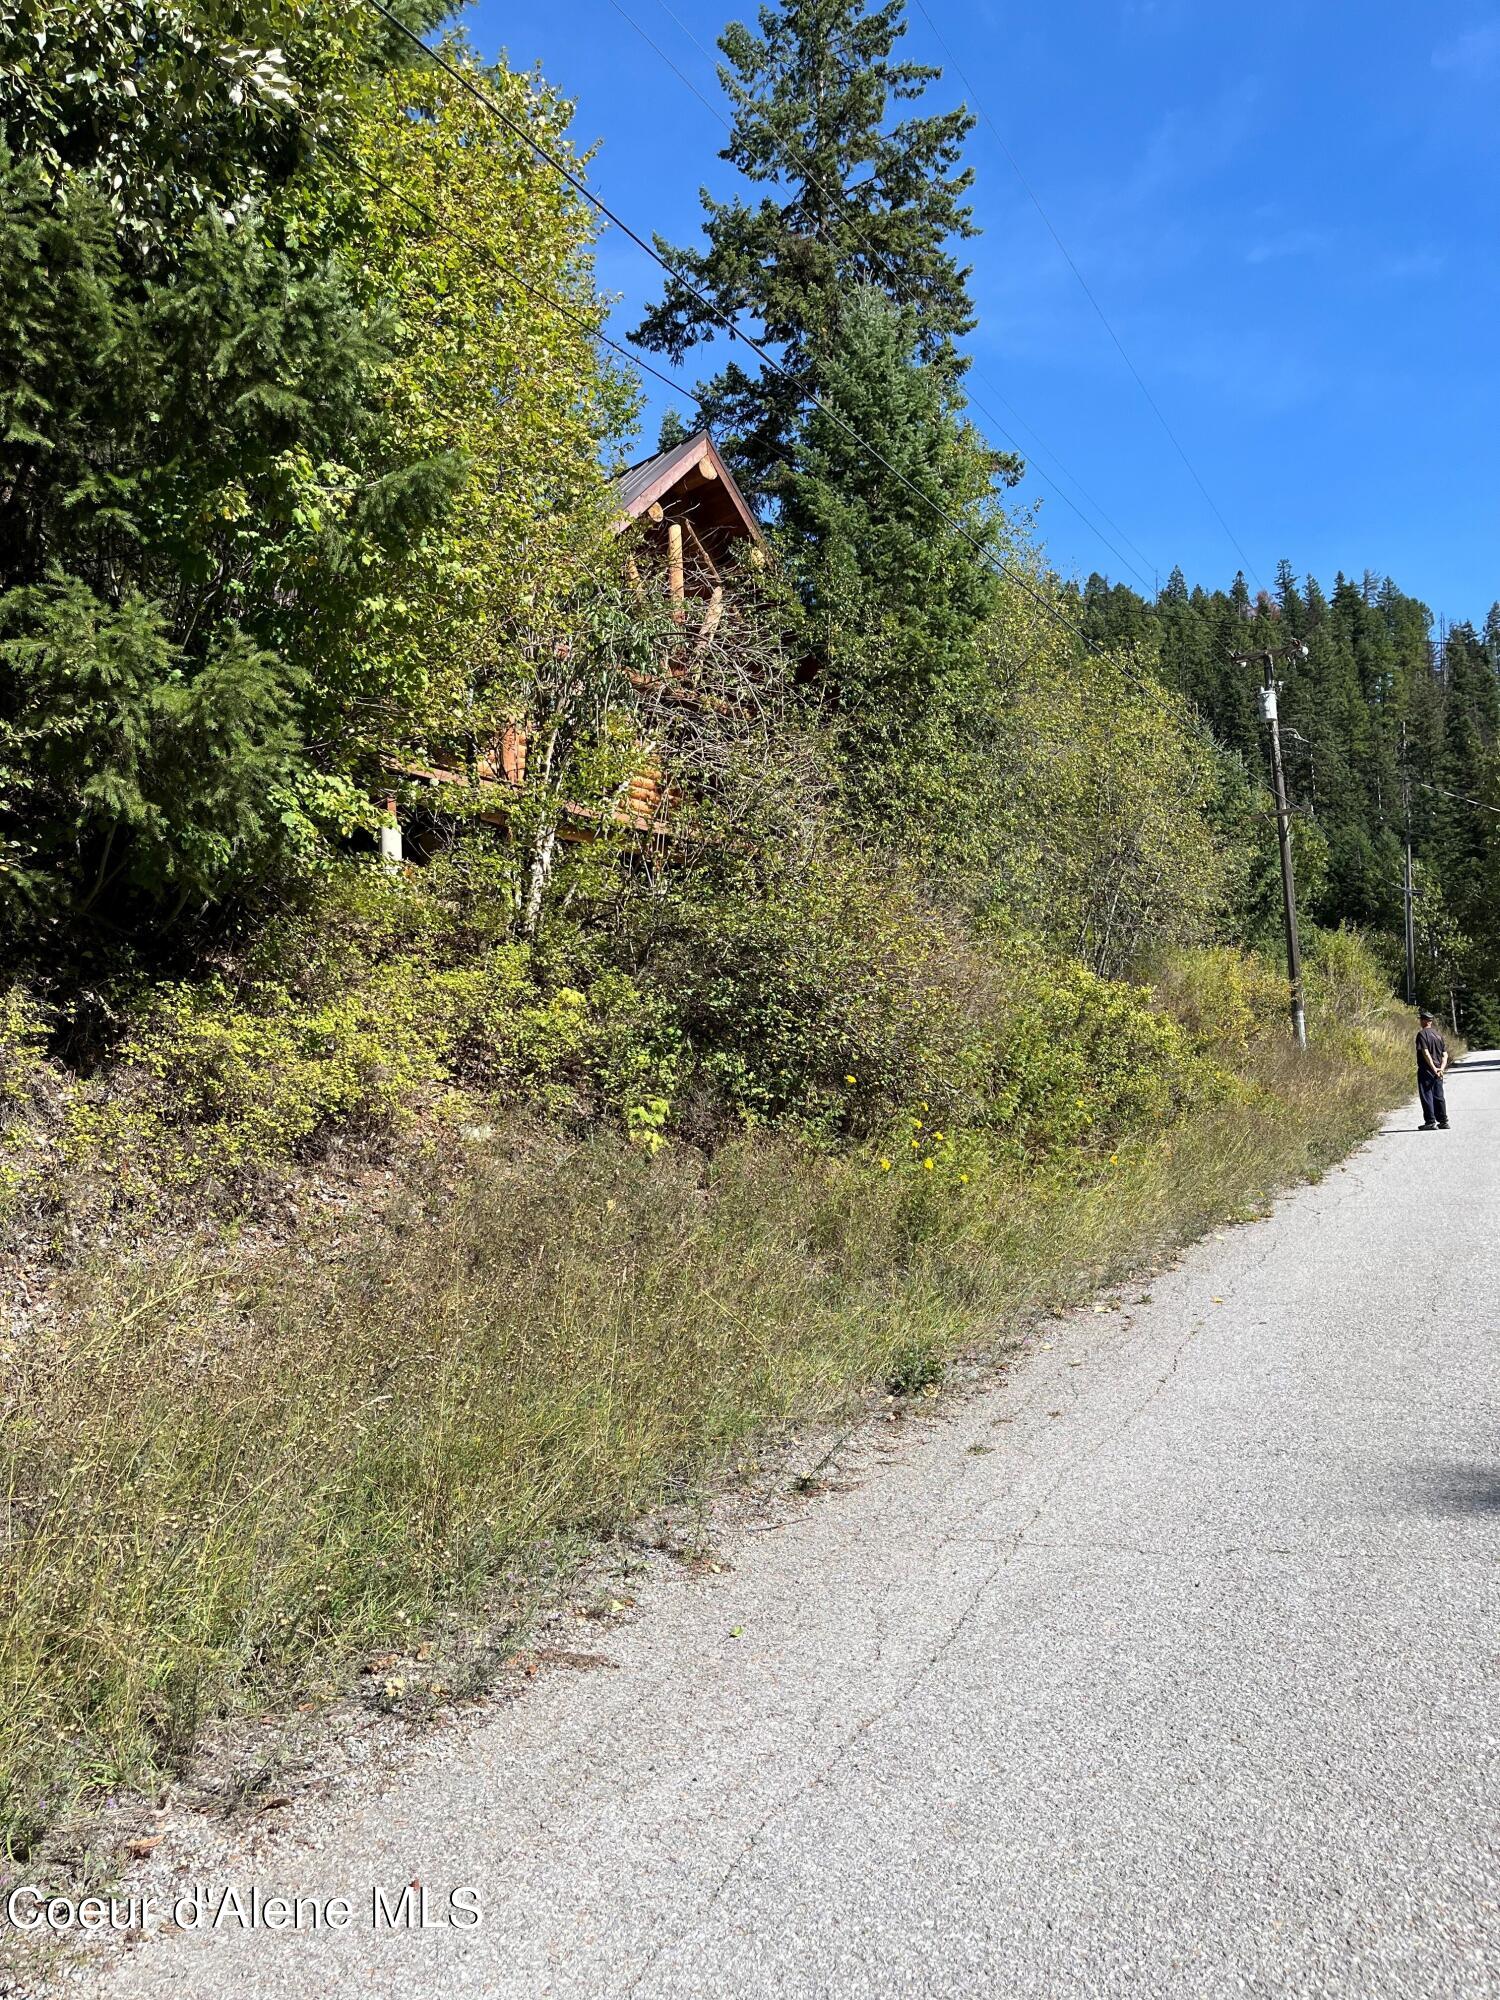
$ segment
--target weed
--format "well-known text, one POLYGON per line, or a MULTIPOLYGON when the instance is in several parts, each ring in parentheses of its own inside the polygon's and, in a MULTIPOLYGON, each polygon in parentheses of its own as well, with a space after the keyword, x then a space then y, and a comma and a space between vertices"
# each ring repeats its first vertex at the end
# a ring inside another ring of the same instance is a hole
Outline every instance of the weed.
POLYGON ((556 1550, 623 1528, 672 1492, 719 1477, 767 1423, 834 1416, 881 1381, 905 1396, 935 1385, 950 1357, 1124 1276, 1343 1154, 1408 1083, 1405 1036, 1365 1021, 1360 1060, 1334 1045, 1299 1056, 1285 1037, 1253 1038, 1236 1091, 1213 1094, 1104 1160, 1081 1153, 1043 1166, 1001 1156, 974 1172, 881 1172, 875 1158, 760 1131, 724 1143, 710 1159, 673 1143, 647 1151, 616 1130, 572 1139, 545 1123, 513 1125, 493 1147, 436 1149, 398 1213, 305 1225, 297 1239, 254 1255, 227 1242, 162 1263, 103 1244, 67 1285, 49 1332, 3 1355, 6 1564, 0 1572, 0 1802, 10 1843, 19 1850, 81 1790, 147 1778, 179 1758, 205 1716, 327 1691, 362 1648, 409 1652, 442 1611, 544 1569, 556 1550))

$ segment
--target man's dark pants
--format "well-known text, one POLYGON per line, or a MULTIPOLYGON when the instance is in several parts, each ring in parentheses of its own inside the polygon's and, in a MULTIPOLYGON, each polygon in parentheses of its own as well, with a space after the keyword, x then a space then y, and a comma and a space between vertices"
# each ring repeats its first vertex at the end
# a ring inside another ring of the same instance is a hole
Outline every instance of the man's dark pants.
POLYGON ((1448 1119, 1443 1078, 1423 1068, 1418 1074, 1418 1083, 1424 1124, 1447 1127, 1448 1119))

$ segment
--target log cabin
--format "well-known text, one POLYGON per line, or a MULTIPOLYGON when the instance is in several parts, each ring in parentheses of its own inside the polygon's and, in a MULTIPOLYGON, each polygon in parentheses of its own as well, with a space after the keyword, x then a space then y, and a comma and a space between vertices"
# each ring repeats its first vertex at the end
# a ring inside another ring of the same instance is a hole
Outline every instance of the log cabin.
POLYGON ((621 509, 616 530, 622 533, 638 522, 642 536, 664 567, 676 616, 685 623, 694 599, 705 604, 704 616, 715 616, 722 603, 723 576, 735 563, 764 545, 760 527, 709 435, 701 431, 676 446, 630 466, 616 484, 621 509))
MULTIPOLYGON (((686 646, 711 639, 722 615, 725 582, 740 561, 763 562, 765 541, 759 524, 708 432, 700 431, 674 446, 636 462, 617 477, 614 533, 637 538, 627 559, 628 572, 639 579, 643 571, 666 576, 672 618, 683 627, 686 646)), ((493 748, 468 771, 449 766, 392 766, 393 775, 438 786, 476 784, 497 794, 494 809, 481 811, 480 817, 495 824, 505 824, 504 791, 520 789, 526 778, 527 744, 524 729, 514 724, 503 729, 493 748)), ((659 777, 648 764, 632 777, 628 793, 616 810, 616 820, 643 835, 665 832, 665 802, 659 777)), ((396 794, 388 793, 380 842, 381 856, 394 866, 402 862, 404 846, 396 794)), ((573 840, 591 838, 587 815, 580 813, 563 835, 573 840)), ((662 664, 664 676, 676 671, 670 659, 662 664)))

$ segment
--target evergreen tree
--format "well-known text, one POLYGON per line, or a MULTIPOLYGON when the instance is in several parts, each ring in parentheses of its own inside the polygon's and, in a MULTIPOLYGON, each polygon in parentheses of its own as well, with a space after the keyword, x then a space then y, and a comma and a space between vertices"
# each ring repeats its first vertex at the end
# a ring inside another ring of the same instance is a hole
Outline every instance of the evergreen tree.
POLYGON ((1481 639, 1471 624, 1455 625, 1447 636, 1443 657, 1442 744, 1436 763, 1435 828, 1432 846, 1445 892, 1461 926, 1480 938, 1498 930, 1490 908, 1489 855, 1493 842, 1492 815, 1468 801, 1481 796, 1492 766, 1500 720, 1500 688, 1481 639))
POLYGON ((839 719, 847 766, 858 793, 885 793, 899 767, 913 813, 925 817, 944 792, 946 760, 958 736, 985 658, 984 631, 998 601, 999 518, 990 503, 995 457, 964 416, 947 370, 922 358, 917 319, 868 285, 853 292, 845 304, 841 342, 824 367, 824 406, 808 412, 795 445, 797 476, 788 489, 782 528, 804 608, 809 649, 820 664, 819 688, 839 719), (959 534, 937 520, 934 506, 963 526, 959 534), (904 477, 897 480, 871 454, 871 449, 904 477))
POLYGON ((1445 713, 1445 746, 1450 760, 1448 773, 1456 782, 1463 780, 1493 746, 1500 731, 1500 685, 1484 643, 1472 625, 1465 623, 1454 626, 1448 635, 1444 661, 1446 688, 1445 713))
POLYGON ((1298 586, 1298 579, 1289 561, 1283 559, 1278 565, 1276 576, 1276 602, 1283 631, 1286 637, 1293 640, 1303 639, 1307 626, 1306 608, 1298 586))
POLYGON ((1159 661, 1163 680, 1205 718, 1213 719, 1217 692, 1217 674, 1209 635, 1199 607, 1195 606, 1180 568, 1174 568, 1157 603, 1157 617, 1161 630, 1159 661))
POLYGON ((1483 637, 1484 649, 1492 671, 1500 677, 1500 602, 1496 602, 1491 607, 1485 622, 1483 637))
POLYGON ((732 360, 702 389, 708 421, 750 491, 780 497, 785 491, 780 466, 812 397, 824 390, 841 341, 846 300, 860 286, 882 289, 909 313, 916 358, 951 385, 965 366, 956 343, 974 324, 967 277, 948 245, 975 232, 965 198, 972 176, 959 160, 974 118, 966 109, 892 117, 892 108, 917 102, 941 72, 894 54, 905 31, 904 0, 779 0, 760 8, 755 29, 735 22, 722 34, 720 78, 733 107, 731 138, 722 155, 757 192, 757 199, 704 200, 706 249, 676 248, 657 242, 678 273, 631 338, 675 361, 722 330, 719 315, 733 317, 778 357, 786 374, 732 360))
MULTIPOLYGON (((492 261, 413 228, 442 168, 453 169, 440 206, 551 290, 590 303, 583 204, 537 168, 527 182, 521 142, 458 126, 428 66, 374 13, 336 0, 24 1, 0 28, 0 904, 29 949, 87 936, 154 937, 176 913, 323 854, 330 839, 368 822, 382 758, 414 728, 466 708, 501 650, 494 596, 510 621, 528 582, 515 549, 534 547, 537 572, 557 574, 551 530, 582 490, 600 518, 598 446, 624 402, 557 332, 499 290, 492 261), (387 184, 378 198, 356 154, 387 184)), ((565 109, 539 87, 490 74, 554 147, 564 143, 565 109)), ((428 27, 447 7, 400 0, 413 27, 428 27)))

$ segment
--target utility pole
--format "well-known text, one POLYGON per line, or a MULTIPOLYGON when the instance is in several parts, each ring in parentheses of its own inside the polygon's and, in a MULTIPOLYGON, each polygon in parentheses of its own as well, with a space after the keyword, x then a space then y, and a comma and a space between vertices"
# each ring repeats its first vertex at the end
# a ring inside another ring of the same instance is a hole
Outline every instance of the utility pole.
POLYGON ((1412 854, 1410 788, 1407 755, 1407 732, 1404 720, 1401 727, 1401 765, 1404 823, 1404 930, 1405 952, 1405 998, 1408 1006, 1415 1006, 1417 997, 1414 908, 1413 858, 1412 854))
POLYGON ((1262 656, 1264 682, 1259 696, 1262 718, 1268 724, 1281 866, 1291 1017, 1298 1048, 1306 1050, 1307 1040, 1301 956, 1296 905, 1290 823, 1282 761, 1273 653, 1267 649, 1262 656))

